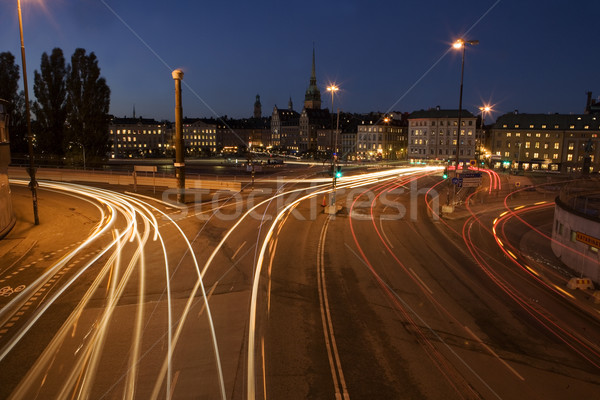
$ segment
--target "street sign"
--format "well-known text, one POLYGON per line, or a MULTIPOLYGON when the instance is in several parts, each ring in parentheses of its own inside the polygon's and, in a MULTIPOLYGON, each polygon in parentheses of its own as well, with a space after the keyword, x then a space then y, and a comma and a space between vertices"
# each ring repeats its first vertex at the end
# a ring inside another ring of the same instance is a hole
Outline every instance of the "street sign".
POLYGON ((460 175, 460 181, 459 183, 461 187, 476 187, 480 186, 481 182, 481 173, 464 173, 460 175))
POLYGON ((459 183, 459 179, 455 177, 453 178, 452 179, 452 184, 457 184, 459 183))

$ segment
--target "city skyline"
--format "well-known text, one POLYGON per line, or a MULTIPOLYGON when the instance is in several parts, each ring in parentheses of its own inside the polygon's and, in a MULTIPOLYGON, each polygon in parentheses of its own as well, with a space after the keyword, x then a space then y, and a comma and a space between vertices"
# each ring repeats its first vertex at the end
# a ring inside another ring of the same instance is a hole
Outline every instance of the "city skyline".
MULTIPOLYGON (((286 108, 290 96, 296 110, 301 110, 310 75, 313 43, 315 47, 317 83, 322 94, 322 108, 332 107, 324 88, 333 81, 341 87, 334 103, 346 112, 395 111, 409 112, 438 106, 447 109, 458 109, 460 53, 451 49, 452 41, 460 37, 479 40, 481 45, 466 48, 463 108, 474 113, 485 103, 494 104, 494 111, 488 121, 515 109, 528 113, 583 113, 587 90, 599 95, 594 67, 599 57, 593 52, 594 18, 600 9, 596 3, 575 6, 556 1, 515 4, 507 1, 463 2, 459 6, 442 4, 432 10, 431 5, 413 4, 402 5, 384 1, 364 6, 363 2, 320 4, 311 1, 298 8, 273 2, 189 5, 182 3, 151 5, 139 2, 117 4, 102 0, 90 0, 73 4, 23 1, 24 31, 30 88, 42 54, 60 46, 68 60, 77 46, 96 53, 102 73, 111 89, 111 113, 118 117, 131 116, 135 107, 136 115, 148 118, 174 120, 174 90, 170 69, 183 68, 183 114, 190 117, 251 117, 256 94, 260 94, 263 116, 270 115, 273 107, 286 108)), ((2 2, 0 22, 5 39, 2 51, 11 51, 20 63, 16 2, 2 2)))

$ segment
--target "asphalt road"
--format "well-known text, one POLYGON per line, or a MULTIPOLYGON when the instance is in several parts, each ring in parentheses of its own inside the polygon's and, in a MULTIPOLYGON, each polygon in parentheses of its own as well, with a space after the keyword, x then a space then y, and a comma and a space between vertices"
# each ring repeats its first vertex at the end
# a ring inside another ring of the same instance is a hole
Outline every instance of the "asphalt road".
POLYGON ((0 341, 0 398, 163 398, 286 399, 327 398, 352 399, 453 399, 592 398, 600 392, 598 308, 581 292, 563 293, 568 271, 556 268, 543 235, 551 228, 552 196, 536 192, 508 195, 512 189, 470 197, 470 207, 461 206, 452 216, 438 217, 447 187, 439 185, 439 171, 421 170, 388 173, 371 169, 339 180, 336 198, 339 210, 334 217, 323 213, 322 203, 330 204, 330 180, 316 167, 298 168, 284 180, 257 180, 254 190, 216 196, 178 208, 140 196, 73 185, 41 186, 39 228, 27 222, 30 200, 26 189, 15 187, 15 202, 20 222, 1 244, 0 279, 13 289, 23 285, 24 289, 2 298, 0 341), (526 207, 499 217, 507 204, 512 211, 522 204, 526 207))

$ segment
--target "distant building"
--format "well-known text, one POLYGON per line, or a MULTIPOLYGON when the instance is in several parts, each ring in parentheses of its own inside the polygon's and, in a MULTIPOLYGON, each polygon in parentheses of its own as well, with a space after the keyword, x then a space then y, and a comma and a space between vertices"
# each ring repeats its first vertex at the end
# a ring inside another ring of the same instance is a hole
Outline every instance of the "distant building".
POLYGON ((256 100, 254 104, 254 110, 253 117, 256 119, 260 119, 262 116, 262 108, 260 100, 260 97, 257 93, 256 98, 256 100))
POLYGON ((315 63, 315 51, 313 46, 312 65, 311 76, 309 82, 309 86, 306 91, 305 94, 304 108, 309 109, 321 109, 321 95, 317 85, 315 63))
POLYGON ((237 152, 245 149, 258 148, 266 148, 271 146, 271 135, 269 118, 251 118, 247 119, 224 119, 217 121, 217 147, 225 152, 237 152))
POLYGON ((578 115, 564 114, 526 114, 516 111, 498 117, 491 130, 491 151, 492 167, 509 166, 515 169, 534 170, 538 169, 571 172, 579 171, 583 169, 586 156, 588 157, 590 171, 600 171, 600 142, 599 138, 600 128, 600 114, 582 114, 578 115))
POLYGON ((152 119, 136 118, 120 118, 112 117, 109 124, 109 132, 112 143, 111 148, 111 158, 131 158, 160 157, 164 156, 167 150, 168 138, 167 136, 168 124, 164 122, 159 122, 152 119))
POLYGON ((217 128, 216 124, 208 123, 200 119, 184 118, 182 122, 182 133, 184 144, 185 154, 192 156, 208 156, 217 152, 217 128))
MULTIPOLYGON (((408 158, 418 160, 454 160, 456 156, 457 144, 458 118, 459 114, 458 110, 445 110, 438 107, 433 109, 416 111, 408 115, 408 158)), ((460 135, 459 158, 461 162, 467 162, 476 157, 476 126, 477 118, 468 111, 462 109, 460 135)))
POLYGON ((363 120, 361 124, 357 126, 356 145, 355 155, 358 159, 371 160, 400 160, 406 158, 407 139, 406 136, 406 121, 401 119, 394 118, 394 115, 387 115, 381 114, 375 116, 369 120, 363 120))
MULTIPOLYGON (((298 151, 305 152, 309 150, 325 150, 333 148, 333 136, 331 128, 332 124, 332 117, 328 109, 318 109, 305 107, 300 114, 299 121, 299 130, 298 151), (325 135, 325 139, 319 139, 325 135)), ((335 127, 335 122, 333 124, 335 127)))
POLYGON ((283 149, 293 151, 298 151, 299 145, 299 124, 300 114, 292 109, 278 109, 276 105, 273 110, 271 121, 271 140, 272 146, 283 149))
POLYGON ((321 94, 317 85, 315 61, 315 51, 313 47, 311 74, 308 87, 305 93, 304 106, 300 114, 293 110, 292 101, 290 97, 287 110, 278 109, 275 105, 271 120, 272 145, 290 153, 304 153, 309 151, 326 150, 331 149, 333 145, 332 120, 328 109, 321 109, 321 94))

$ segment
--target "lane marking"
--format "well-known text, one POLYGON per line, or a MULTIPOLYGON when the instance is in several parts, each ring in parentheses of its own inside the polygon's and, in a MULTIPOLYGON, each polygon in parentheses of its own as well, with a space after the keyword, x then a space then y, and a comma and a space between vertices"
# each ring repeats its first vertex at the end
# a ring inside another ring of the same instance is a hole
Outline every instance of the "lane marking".
POLYGON ((422 280, 413 269, 409 267, 409 269, 411 272, 415 277, 421 284, 422 285, 431 293, 429 294, 433 294, 433 292, 422 280))
POLYGON ((327 218, 321 232, 318 246, 317 263, 317 268, 318 288, 321 314, 324 334, 331 372, 335 389, 335 393, 336 399, 340 399, 349 400, 349 398, 337 347, 333 328, 327 294, 324 270, 324 256, 325 250, 324 246, 326 237, 327 229, 330 219, 331 218, 327 218))
POLYGON ((470 330, 468 326, 464 326, 465 330, 481 345, 491 354, 495 357, 510 370, 513 374, 517 376, 520 380, 525 381, 525 378, 524 378, 513 368, 497 354, 488 346, 477 336, 470 330))
POLYGON ((246 243, 246 241, 244 241, 238 248, 233 255, 231 259, 234 260, 237 255, 242 248, 243 248, 246 243))

